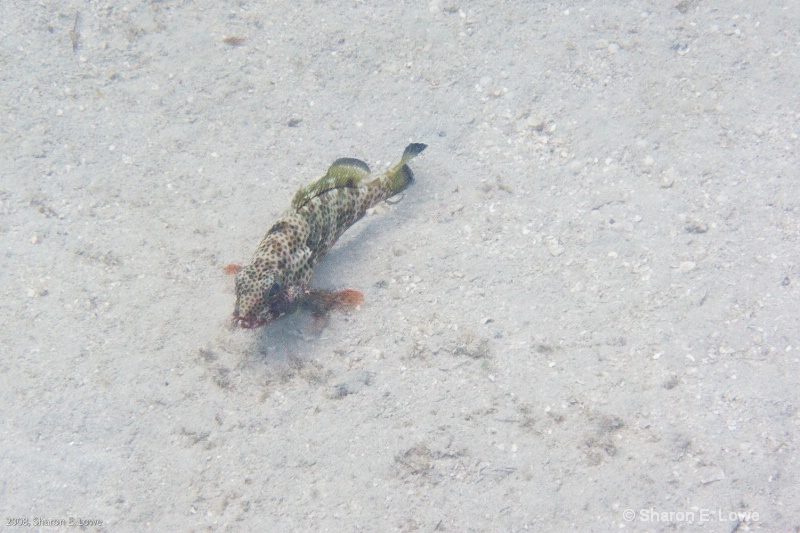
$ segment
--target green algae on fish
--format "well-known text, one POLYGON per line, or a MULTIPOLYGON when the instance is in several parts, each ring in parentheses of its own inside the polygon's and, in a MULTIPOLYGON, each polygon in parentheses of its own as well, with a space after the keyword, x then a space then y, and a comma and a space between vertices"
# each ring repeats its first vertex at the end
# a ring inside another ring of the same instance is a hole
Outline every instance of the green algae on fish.
POLYGON ((347 229, 364 216, 368 209, 406 189, 413 181, 413 174, 407 163, 426 148, 426 144, 412 143, 407 146, 400 161, 381 177, 365 182, 370 173, 368 165, 360 160, 352 158, 337 159, 319 180, 297 191, 289 208, 268 231, 258 246, 250 264, 241 268, 232 265, 228 270, 236 273, 236 301, 233 317, 234 323, 244 328, 255 328, 266 324, 285 314, 292 313, 301 305, 306 305, 318 312, 340 304, 360 303, 363 298, 357 291, 330 292, 310 290, 309 286, 315 266, 347 229))

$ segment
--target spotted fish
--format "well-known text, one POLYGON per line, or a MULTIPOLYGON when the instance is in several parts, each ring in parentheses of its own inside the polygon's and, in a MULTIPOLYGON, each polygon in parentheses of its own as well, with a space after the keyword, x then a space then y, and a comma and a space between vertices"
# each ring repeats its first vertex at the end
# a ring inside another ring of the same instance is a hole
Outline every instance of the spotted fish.
POLYGON ((336 293, 309 290, 309 286, 315 266, 347 229, 364 216, 369 208, 405 190, 413 182, 413 174, 407 163, 426 148, 425 144, 414 143, 407 146, 400 161, 381 177, 365 182, 370 173, 368 165, 359 159, 342 158, 335 161, 321 179, 297 191, 289 208, 269 230, 259 244, 250 264, 244 267, 233 267, 232 271, 236 272, 236 301, 233 317, 235 323, 244 328, 254 328, 264 325, 281 316, 295 311, 302 304, 308 305, 317 311, 345 302, 359 302, 363 297, 355 291, 336 293))

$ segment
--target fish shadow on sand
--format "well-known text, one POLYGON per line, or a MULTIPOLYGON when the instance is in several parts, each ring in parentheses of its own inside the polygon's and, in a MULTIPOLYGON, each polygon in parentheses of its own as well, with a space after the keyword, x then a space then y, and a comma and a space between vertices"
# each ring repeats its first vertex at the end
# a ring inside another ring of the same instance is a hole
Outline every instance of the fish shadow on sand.
MULTIPOLYGON (((386 236, 387 232, 402 222, 398 219, 410 216, 410 211, 401 215, 397 214, 382 217, 362 226, 357 225, 351 230, 351 234, 341 240, 322 260, 316 268, 312 284, 312 289, 338 291, 349 289, 365 294, 366 298, 363 306, 368 306, 378 293, 373 286, 387 275, 382 272, 369 273, 365 271, 363 276, 354 275, 350 266, 355 264, 363 265, 375 251, 376 240, 386 239, 382 244, 388 254, 391 243, 386 236)), ((342 313, 352 314, 357 321, 364 309, 341 310, 333 309, 321 317, 315 317, 310 310, 302 308, 291 314, 283 316, 271 323, 254 331, 257 349, 255 355, 258 359, 279 362, 306 361, 312 345, 331 332, 328 327, 330 321, 338 321, 342 313)))

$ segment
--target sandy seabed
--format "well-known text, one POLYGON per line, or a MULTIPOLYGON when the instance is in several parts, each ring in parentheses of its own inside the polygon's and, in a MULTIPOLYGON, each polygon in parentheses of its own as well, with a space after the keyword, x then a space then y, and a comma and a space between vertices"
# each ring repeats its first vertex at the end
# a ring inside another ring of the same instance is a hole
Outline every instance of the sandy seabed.
POLYGON ((800 2, 792 1, 389 2, 6 1, 0 7, 0 262, 1 375, 0 504, 6 530, 165 531, 695 531, 797 531, 800 527, 800 382, 800 2), (333 315, 322 332, 306 314, 293 315, 254 332, 230 328, 235 294, 224 265, 245 262, 297 189, 318 178, 338 156, 358 157, 382 171, 413 141, 430 145, 412 164, 418 180, 399 202, 380 206, 348 232, 317 269, 315 287, 360 289, 367 299, 361 309, 333 315))

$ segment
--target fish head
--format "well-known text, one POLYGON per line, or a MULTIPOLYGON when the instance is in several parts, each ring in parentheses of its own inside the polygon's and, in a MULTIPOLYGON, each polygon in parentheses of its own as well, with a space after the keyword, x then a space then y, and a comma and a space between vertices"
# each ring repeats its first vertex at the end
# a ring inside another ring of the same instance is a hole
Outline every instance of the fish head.
POLYGON ((236 294, 237 298, 233 318, 235 323, 242 327, 247 329, 260 327, 279 317, 286 312, 286 292, 274 273, 261 271, 251 265, 242 269, 236 276, 236 294))

